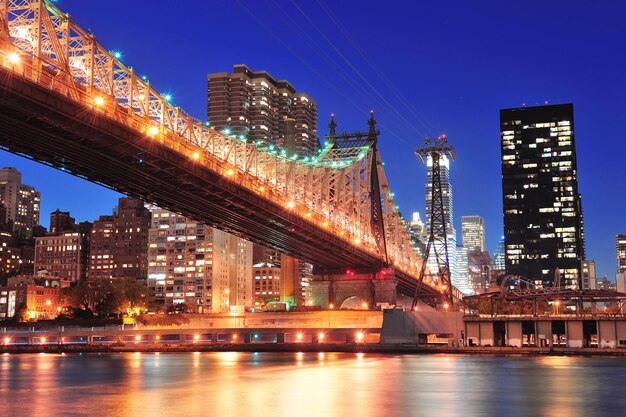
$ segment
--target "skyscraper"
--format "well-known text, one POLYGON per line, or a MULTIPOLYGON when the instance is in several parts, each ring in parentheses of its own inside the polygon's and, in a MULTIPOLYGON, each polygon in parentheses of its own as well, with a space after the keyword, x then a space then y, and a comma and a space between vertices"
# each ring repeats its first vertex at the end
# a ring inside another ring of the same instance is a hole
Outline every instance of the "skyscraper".
POLYGON ((493 256, 492 269, 499 271, 505 271, 506 266, 505 259, 506 259, 505 252, 505 241, 503 235, 498 242, 496 249, 494 251, 493 256))
POLYGON ((506 273, 521 276, 548 287, 560 280, 561 285, 577 289, 580 285, 582 260, 584 259, 584 242, 582 236, 581 198, 578 191, 573 104, 554 105, 500 110, 503 203, 506 258, 506 273))
POLYGON ((617 269, 617 273, 626 273, 626 234, 620 234, 616 236, 615 244, 616 246, 616 255, 617 269))
POLYGON ((315 155, 319 146, 317 135, 317 104, 305 93, 297 93, 295 89, 287 80, 277 80, 265 71, 253 71, 245 65, 235 65, 232 73, 214 73, 208 75, 208 85, 207 116, 209 123, 217 129, 227 133, 247 138, 249 141, 275 145, 287 151, 289 155, 315 155))
POLYGON ((461 216, 462 230, 462 241, 463 247, 467 249, 469 253, 477 251, 481 252, 485 251, 485 227, 483 218, 479 216, 461 216))
POLYGON ((11 223, 14 234, 18 239, 31 239, 33 236, 33 228, 39 224, 40 218, 40 193, 33 187, 21 183, 22 177, 21 173, 16 168, 8 167, 0 169, 0 204, 4 205, 6 212, 6 220, 1 218, 0 223, 4 220, 11 223))
MULTIPOLYGON (((447 157, 442 155, 440 165, 440 173, 446 233, 447 233, 446 239, 447 245, 451 279, 453 285, 457 287, 464 287, 463 283, 458 282, 457 268, 456 243, 456 231, 453 225, 453 207, 452 188, 450 180, 450 161, 447 157)), ((428 156, 427 163, 426 205, 426 228, 429 234, 432 215, 431 211, 432 191, 432 159, 428 156)), ((428 260, 427 265, 432 274, 436 274, 438 270, 434 253, 435 248, 431 248, 428 260)))

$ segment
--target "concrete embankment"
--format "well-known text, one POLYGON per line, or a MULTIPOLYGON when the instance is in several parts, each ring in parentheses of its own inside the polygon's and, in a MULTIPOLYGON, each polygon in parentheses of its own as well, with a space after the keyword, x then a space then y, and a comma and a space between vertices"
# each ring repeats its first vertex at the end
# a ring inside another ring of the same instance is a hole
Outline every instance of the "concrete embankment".
POLYGON ((286 353, 305 352, 335 352, 358 353, 395 354, 443 354, 513 356, 591 356, 622 357, 626 356, 626 349, 571 348, 495 347, 460 347, 438 346, 393 345, 349 343, 343 344, 323 344, 301 343, 280 344, 270 343, 254 343, 250 344, 189 344, 167 345, 111 345, 107 346, 91 345, 47 345, 1 346, 0 353, 49 353, 53 354, 68 353, 107 353, 130 352, 150 353, 221 352, 231 351, 240 352, 282 352, 286 353))

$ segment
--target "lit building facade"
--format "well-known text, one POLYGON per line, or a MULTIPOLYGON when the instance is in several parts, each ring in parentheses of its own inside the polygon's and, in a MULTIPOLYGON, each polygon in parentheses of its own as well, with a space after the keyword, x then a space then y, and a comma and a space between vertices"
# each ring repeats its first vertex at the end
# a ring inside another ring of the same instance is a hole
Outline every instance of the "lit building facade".
MULTIPOLYGON (((458 288, 464 285, 459 280, 457 272, 456 235, 456 231, 453 225, 453 203, 452 186, 450 180, 450 160, 445 156, 441 156, 440 167, 440 173, 445 224, 447 236, 446 237, 451 278, 452 284, 458 288)), ((427 163, 426 205, 426 229, 429 234, 432 216, 431 212, 432 192, 432 159, 428 156, 427 163)), ((435 254, 435 247, 432 247, 428 259, 427 266, 436 279, 437 271, 438 271, 435 254)), ((441 226, 436 224, 435 228, 441 226)))
POLYGON ((591 260, 583 260, 582 267, 582 281, 581 289, 586 290, 592 289, 596 289, 596 270, 595 261, 591 260))
POLYGON ((485 252, 485 228, 484 219, 479 216, 461 216, 462 230, 462 243, 464 248, 471 252, 477 251, 480 252, 485 252))
POLYGON ((505 265, 506 254, 505 253, 505 241, 503 235, 498 242, 497 246, 493 253, 493 257, 492 268, 494 270, 501 271, 505 271, 506 266, 505 265))
POLYGON ((615 244, 616 246, 616 255, 617 269, 617 273, 626 273, 626 234, 620 234, 616 236, 615 244))
POLYGON ((199 313, 226 312, 236 309, 240 310, 253 305, 252 277, 252 244, 239 238, 163 209, 151 208, 152 220, 148 236, 149 245, 148 254, 148 286, 154 290, 156 299, 162 301, 166 307, 184 304, 187 310, 199 313))
POLYGON ((276 301, 280 301, 280 292, 281 282, 280 280, 281 270, 280 266, 267 263, 261 263, 253 265, 254 289, 254 302, 255 306, 262 307, 270 302, 276 301))
POLYGON ((85 269, 83 263, 83 239, 80 232, 76 231, 70 232, 62 232, 55 236, 51 235, 35 238, 35 258, 34 263, 35 271, 47 270, 48 276, 65 280, 72 282, 76 282, 80 280, 85 269))
MULTIPOLYGON (((39 224, 40 218, 40 194, 34 187, 22 184, 22 175, 17 169, 10 167, 0 168, 0 202, 5 208, 6 221, 12 225, 12 230, 18 239, 31 239, 33 236, 33 228, 39 224)), ((0 219, 0 223, 4 223, 4 219, 0 219)))
POLYGON ((277 80, 265 71, 253 71, 245 65, 235 65, 232 73, 216 73, 208 75, 208 97, 207 116, 209 123, 217 129, 263 145, 275 145, 287 151, 289 155, 296 154, 301 156, 316 155, 319 147, 319 141, 317 137, 317 105, 306 93, 297 93, 295 89, 288 81, 277 80))
POLYGON ((16 317, 25 320, 54 319, 62 309, 62 303, 60 297, 60 292, 61 288, 68 286, 70 282, 55 279, 45 278, 39 278, 32 276, 18 276, 8 278, 6 286, 0 288, 0 320, 16 317))
POLYGON ((114 221, 113 216, 100 216, 98 220, 94 221, 91 233, 90 245, 88 279, 91 280, 102 280, 100 279, 111 280, 113 277, 114 261, 114 247, 115 243, 114 232, 114 221))
POLYGON ((148 231, 150 227, 151 217, 150 211, 146 208, 141 200, 132 198, 119 198, 116 212, 112 215, 101 216, 94 223, 91 233, 89 268, 89 279, 107 279, 132 278, 146 280, 148 272, 148 231))
POLYGON ((557 279, 567 288, 576 288, 580 286, 582 260, 584 259, 584 244, 582 224, 581 199, 578 190, 578 178, 572 104, 557 105, 500 110, 503 203, 506 259, 506 273, 518 275, 544 286, 552 286, 557 279))

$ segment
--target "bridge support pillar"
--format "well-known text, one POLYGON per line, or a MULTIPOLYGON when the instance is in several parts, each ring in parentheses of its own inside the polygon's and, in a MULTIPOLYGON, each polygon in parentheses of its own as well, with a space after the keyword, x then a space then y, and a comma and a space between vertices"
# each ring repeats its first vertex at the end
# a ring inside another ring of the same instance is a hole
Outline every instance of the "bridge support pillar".
POLYGON ((363 310, 376 309, 379 304, 396 305, 396 280, 388 270, 372 272, 358 272, 348 271, 344 273, 316 273, 312 285, 312 297, 313 305, 320 306, 324 309, 356 309, 363 310))

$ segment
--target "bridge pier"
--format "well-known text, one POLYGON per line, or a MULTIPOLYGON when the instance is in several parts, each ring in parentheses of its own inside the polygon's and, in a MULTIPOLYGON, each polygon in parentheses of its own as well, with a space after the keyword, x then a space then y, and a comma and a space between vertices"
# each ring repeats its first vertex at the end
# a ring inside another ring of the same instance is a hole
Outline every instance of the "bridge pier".
POLYGON ((396 305, 397 296, 397 281, 391 268, 373 271, 357 271, 347 270, 342 272, 316 271, 312 285, 312 293, 313 305, 320 306, 324 309, 338 309, 342 308, 349 309, 376 309, 377 305, 382 304, 396 305))

